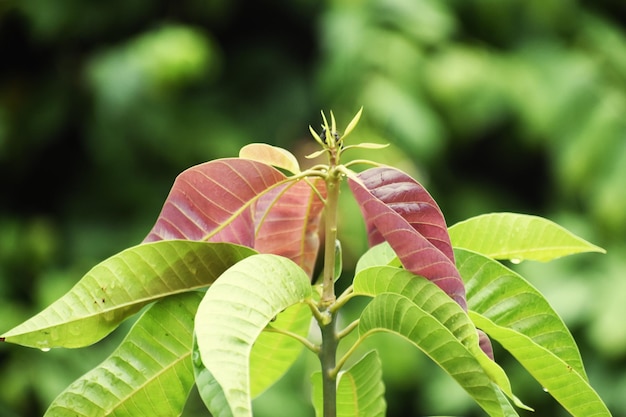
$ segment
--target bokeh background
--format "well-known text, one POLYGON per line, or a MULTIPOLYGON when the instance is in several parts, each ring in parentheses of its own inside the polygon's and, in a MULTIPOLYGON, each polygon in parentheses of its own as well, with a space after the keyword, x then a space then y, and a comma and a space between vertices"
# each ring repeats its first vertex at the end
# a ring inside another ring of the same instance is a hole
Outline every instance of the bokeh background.
MULTIPOLYGON (((0 333, 31 316, 69 289, 95 263, 142 240, 154 222, 176 174, 195 163, 234 155, 248 142, 265 142, 285 147, 302 156, 313 148, 307 125, 319 126, 319 111, 333 109, 341 127, 363 106, 363 119, 350 139, 391 144, 388 150, 357 154, 401 167, 423 182, 440 204, 449 224, 483 212, 510 211, 546 216, 608 250, 607 255, 581 255, 544 264, 524 263, 515 267, 544 293, 571 329, 581 349, 592 383, 616 416, 626 415, 626 62, 626 3, 618 0, 296 0, 290 2, 229 0, 113 0, 108 2, 25 0, 0 2, 0 333)), ((104 359, 124 336, 128 323, 105 340, 85 349, 43 352, 11 345, 0 345, 0 416, 38 416, 65 386, 104 359)), ((466 395, 422 354, 394 337, 380 336, 390 416, 443 414, 474 416, 483 415, 466 395)), ((312 416, 307 385, 316 360, 305 354, 294 369, 254 404, 259 416, 312 416)), ((529 375, 496 346, 497 358, 510 373, 516 393, 542 415, 566 415, 529 375)), ((365 249, 363 227, 354 214, 355 206, 346 198, 341 210, 345 264, 348 270, 365 249)), ((194 390, 185 416, 206 416, 194 390)))

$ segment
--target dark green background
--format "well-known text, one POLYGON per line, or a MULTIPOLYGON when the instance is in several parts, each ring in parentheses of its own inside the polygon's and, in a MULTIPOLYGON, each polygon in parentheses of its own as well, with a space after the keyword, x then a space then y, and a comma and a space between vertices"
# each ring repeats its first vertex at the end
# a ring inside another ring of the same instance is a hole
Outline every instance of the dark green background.
MULTIPOLYGON (((423 182, 440 204, 450 224, 476 214, 494 211, 513 211, 546 216, 608 250, 608 255, 586 254, 545 264, 525 263, 516 268, 542 290, 572 330, 580 346, 592 382, 615 415, 626 415, 626 325, 626 186, 626 5, 620 0, 447 0, 294 1, 192 0, 173 2, 138 0, 88 1, 0 1, 0 329, 1 333, 41 309, 72 286, 92 265, 142 240, 154 222, 176 174, 191 165, 219 157, 232 156, 247 142, 265 142, 287 147, 300 156, 315 149, 307 127, 320 124, 319 111, 333 109, 341 127, 364 105, 362 122, 349 140, 391 143, 390 149, 357 155, 399 166, 423 182)), ((85 349, 44 353, 11 345, 0 345, 0 416, 38 416, 65 386, 106 357, 125 333, 123 328, 104 341, 85 349)), ((390 416, 438 414, 482 415, 473 402, 427 359, 404 342, 380 336, 390 416)), ((316 364, 310 354, 256 405, 258 416, 313 415, 308 403, 308 377, 316 364)), ((510 372, 515 392, 541 415, 567 415, 499 348, 496 356, 510 372)), ((354 205, 346 198, 342 212, 345 265, 352 266, 365 247, 362 225, 356 221, 354 205)), ((193 400, 185 415, 206 415, 193 400)))

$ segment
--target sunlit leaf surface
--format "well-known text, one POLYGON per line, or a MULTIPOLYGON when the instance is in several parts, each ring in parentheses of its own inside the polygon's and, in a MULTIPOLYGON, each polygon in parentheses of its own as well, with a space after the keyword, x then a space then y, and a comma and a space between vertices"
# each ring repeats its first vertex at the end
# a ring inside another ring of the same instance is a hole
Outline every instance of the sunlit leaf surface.
POLYGON ((574 416, 611 416, 610 412, 596 392, 590 385, 585 375, 577 372, 573 367, 549 350, 537 343, 531 338, 511 328, 497 325, 482 315, 470 310, 470 315, 475 323, 482 328, 492 337, 496 340, 516 358, 543 387, 545 391, 551 395, 567 410, 574 416))
MULTIPOLYGON (((319 179, 290 181, 280 172, 266 163, 247 159, 231 158, 212 161, 189 168, 177 177, 155 225, 145 240, 146 242, 171 239, 201 240, 236 243, 256 249, 259 253, 271 253, 287 257, 302 267, 308 274, 312 274, 319 247, 319 223, 324 205, 318 195, 325 195, 325 182, 319 179)), ((248 149, 244 154, 269 153, 266 157, 272 160, 271 154, 278 158, 276 152, 284 156, 277 148, 272 151, 260 145, 248 149)))
POLYGON ((58 347, 80 347, 92 344, 104 337, 117 327, 121 321, 140 310, 145 305, 165 296, 208 286, 225 270, 242 259, 255 253, 252 249, 232 244, 174 240, 143 244, 125 250, 111 257, 92 268, 71 290, 37 315, 2 335, 5 341, 42 349, 58 347))
POLYGON ((538 290, 516 273, 496 261, 476 253, 460 249, 455 249, 460 272, 466 281, 469 308, 500 326, 511 329, 530 338, 537 344, 551 351, 570 366, 586 380, 586 376, 581 357, 573 337, 561 319, 538 290))
POLYGON ((257 161, 283 169, 295 174, 300 172, 299 164, 295 156, 290 152, 282 148, 273 146, 263 143, 254 143, 244 146, 239 153, 239 158, 257 161))
POLYGON ((458 223, 449 228, 449 232, 454 246, 474 251, 495 259, 507 259, 517 262, 526 260, 549 261, 563 256, 585 252, 605 252, 604 250, 582 239, 560 226, 546 219, 540 217, 513 213, 494 213, 477 216, 458 223))
POLYGON ((362 313, 359 325, 359 332, 361 336, 380 331, 387 331, 404 337, 420 349, 457 381, 472 397, 480 406, 492 416, 502 416, 517 415, 510 406, 503 406, 502 399, 498 392, 499 388, 494 384, 489 376, 475 357, 452 333, 449 329, 406 297, 392 293, 382 293, 374 298, 362 313))
POLYGON ((303 270, 287 258, 266 254, 252 256, 238 263, 225 272, 217 282, 210 287, 200 305, 196 316, 195 327, 199 356, 193 363, 201 396, 212 414, 217 415, 251 416, 250 359, 251 349, 261 332, 275 316, 285 309, 312 295, 309 278, 303 270))
POLYGON ((475 324, 509 351, 550 394, 575 416, 610 416, 609 411, 598 395, 589 384, 576 343, 564 323, 540 293, 520 276, 496 261, 479 254, 461 249, 455 250, 460 272, 466 281, 470 315, 475 324))
POLYGON ((254 220, 257 230, 254 247, 258 252, 275 254, 287 257, 303 268, 308 275, 312 275, 320 245, 319 234, 319 226, 324 204, 311 187, 315 186, 321 194, 325 195, 325 184, 323 180, 317 179, 308 183, 304 181, 294 182, 279 186, 262 195, 258 200, 255 206, 254 220))
POLYGON ((284 175, 271 166, 259 162, 235 158, 210 161, 187 169, 178 176, 166 200, 154 227, 145 239, 146 242, 168 239, 206 240, 235 243, 250 247, 254 246, 254 228, 252 204, 257 196, 272 186, 285 179, 284 175))
POLYGON ((462 343, 481 365, 483 369, 508 397, 512 399, 517 406, 525 408, 524 404, 514 395, 506 373, 493 359, 493 353, 487 336, 477 330, 465 312, 438 287, 423 277, 416 276, 406 270, 387 266, 363 269, 354 278, 354 293, 361 295, 375 296, 385 293, 392 293, 402 295, 410 300, 426 314, 430 316, 448 329, 458 341, 462 343))
POLYGON ((133 416, 176 416, 181 414, 194 381, 191 359, 191 352, 194 316, 202 296, 200 292, 191 292, 166 298, 156 303, 140 317, 117 349, 102 363, 77 380, 55 399, 45 414, 46 417, 66 417, 133 416))

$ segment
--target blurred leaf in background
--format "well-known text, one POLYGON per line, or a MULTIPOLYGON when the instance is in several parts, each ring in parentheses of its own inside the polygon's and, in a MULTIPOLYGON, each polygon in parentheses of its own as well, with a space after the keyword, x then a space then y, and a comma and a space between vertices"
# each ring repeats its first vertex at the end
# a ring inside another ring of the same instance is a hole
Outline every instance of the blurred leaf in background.
MULTIPOLYGON (((187 0, 175 3, 119 0, 98 4, 78 0, 9 2, 0 3, 0 324, 6 329, 38 311, 71 286, 94 264, 142 239, 154 221, 176 174, 191 165, 219 157, 236 156, 240 147, 254 141, 286 147, 301 156, 312 151, 307 126, 317 122, 320 109, 332 109, 339 120, 348 120, 361 105, 365 112, 356 134, 365 142, 391 143, 391 147, 367 156, 405 169, 425 184, 441 206, 450 224, 484 212, 511 211, 545 216, 609 251, 605 256, 589 255, 538 265, 528 261, 516 266, 546 295, 571 328, 581 348, 590 378, 615 415, 626 414, 623 393, 626 388, 626 334, 621 323, 626 292, 626 190, 626 6, 620 1, 395 0, 260 2, 212 0, 187 0)), ((7 388, 0 391, 0 415, 37 416, 65 386, 103 359, 124 336, 122 330, 87 350, 42 352, 1 346, 0 371, 7 388)), ((450 380, 418 355, 397 363, 403 342, 388 338, 381 353, 390 415, 456 414, 482 415, 459 391, 449 400, 450 380)), ((295 370, 257 402, 258 415, 272 415, 276 399, 298 386, 298 394, 290 396, 291 415, 312 415, 305 384, 297 384, 300 369, 305 383, 314 367, 304 357, 295 370)), ((507 353, 496 347, 496 356, 511 373, 513 386, 525 402, 546 415, 563 415, 558 406, 518 368, 510 368, 507 353)), ((351 267, 364 249, 364 228, 351 214, 356 206, 346 198, 342 205, 344 265, 351 267)), ((195 396, 187 415, 202 415, 195 396)))

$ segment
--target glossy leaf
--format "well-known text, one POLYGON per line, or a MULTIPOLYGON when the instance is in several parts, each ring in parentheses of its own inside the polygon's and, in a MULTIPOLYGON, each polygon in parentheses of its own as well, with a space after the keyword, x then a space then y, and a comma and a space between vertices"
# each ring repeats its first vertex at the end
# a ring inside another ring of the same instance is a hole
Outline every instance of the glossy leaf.
POLYGON ((289 259, 275 255, 264 254, 252 256, 238 263, 226 271, 216 283, 209 288, 199 307, 195 323, 195 330, 200 357, 194 363, 194 368, 202 378, 202 384, 198 386, 200 393, 211 414, 218 415, 251 416, 250 357, 252 347, 263 329, 270 323, 271 319, 285 309, 312 295, 309 278, 303 270, 289 259))
POLYGON ((76 348, 86 346, 96 342, 111 332, 125 319, 138 311, 144 306, 163 297, 208 286, 228 268, 237 262, 255 253, 252 249, 232 244, 183 241, 177 240, 143 244, 125 250, 111 257, 92 268, 71 290, 37 315, 2 335, 5 341, 42 349, 58 347, 76 348))
POLYGON ((253 219, 253 204, 259 195, 284 180, 285 176, 273 167, 259 162, 235 158, 216 160, 197 165, 182 172, 176 179, 153 228, 145 239, 145 242, 174 239, 203 240, 235 243, 254 248, 255 225, 253 219))
POLYGON ((554 397, 562 406, 574 416, 611 416, 610 412, 602 400, 591 386, 584 375, 577 372, 573 367, 549 350, 537 343, 529 337, 513 329, 497 325, 483 315, 470 311, 472 320, 511 353, 544 388, 544 390, 554 397))
POLYGON ((494 260, 473 252, 457 249, 456 254, 461 273, 467 284, 470 315, 475 324, 496 340, 516 358, 550 394, 575 416, 597 415, 602 416, 610 415, 605 405, 589 384, 577 346, 567 327, 541 294, 519 275, 494 260))
POLYGON ((444 218, 437 204, 422 186, 408 175, 396 169, 387 167, 369 169, 348 179, 350 187, 362 211, 366 224, 370 246, 386 241, 390 244, 406 269, 417 275, 423 276, 434 282, 464 308, 466 307, 464 286, 454 263, 454 257, 444 218))
POLYGON ((499 389, 492 381, 479 362, 463 343, 458 340, 451 331, 435 318, 416 305, 413 301, 402 295, 391 293, 382 293, 375 297, 367 306, 362 313, 359 324, 359 334, 364 337, 375 332, 384 331, 399 335, 407 339, 420 349, 457 381, 490 416, 502 416, 517 415, 510 406, 503 407, 502 398, 499 394, 499 389))
MULTIPOLYGON (((272 253, 290 258, 311 275, 319 248, 319 223, 324 205, 317 194, 325 195, 325 183, 320 179, 310 180, 290 181, 276 169, 262 162, 244 159, 232 158, 213 161, 190 168, 178 176, 155 225, 145 241, 176 239, 203 240, 236 243, 253 248, 262 253, 272 253)), ((244 154, 253 153, 256 148, 248 149, 244 154)))
MULTIPOLYGON (((385 416, 386 406, 384 395, 385 388, 382 379, 382 365, 376 351, 370 351, 346 371, 339 373, 337 385, 337 417, 380 417, 385 416)), ((316 372, 312 375, 313 391, 313 401, 317 417, 322 417, 323 404, 322 391, 322 377, 321 372, 316 372)))
POLYGON ((239 158, 252 160, 260 162, 283 169, 295 174, 300 172, 299 164, 295 156, 290 152, 282 148, 273 146, 263 143, 253 143, 245 146, 239 151, 239 158))
POLYGON ((493 213, 474 217, 456 224, 448 229, 454 246, 474 251, 495 259, 506 259, 518 262, 524 260, 549 261, 563 256, 585 252, 606 252, 602 249, 575 235, 564 228, 546 219, 540 217, 513 213, 493 213))
POLYGON ((254 248, 261 253, 268 253, 280 255, 290 259, 303 268, 308 275, 312 275, 320 245, 319 232, 319 226, 324 204, 312 188, 314 185, 321 194, 325 195, 325 183, 320 178, 309 182, 302 181, 288 183, 277 187, 260 196, 255 206, 254 222, 257 227, 254 248))
POLYGON ((469 308, 500 326, 511 329, 530 338, 538 345, 551 351, 586 379, 586 376, 581 357, 573 337, 561 319, 538 290, 516 273, 496 261, 479 254, 458 248, 456 253, 459 270, 466 281, 469 308))
POLYGON ((189 393, 195 382, 191 362, 191 350, 194 316, 203 294, 196 292, 190 292, 165 298, 152 306, 138 319, 118 348, 102 363, 74 382, 54 400, 45 415, 50 417, 149 416, 174 416, 181 415, 189 393))
POLYGON ((494 361, 490 343, 485 347, 486 336, 479 333, 463 309, 433 283, 422 277, 416 276, 406 270, 387 266, 367 268, 356 274, 354 281, 354 293, 360 295, 377 296, 384 293, 392 293, 402 295, 410 300, 426 314, 447 328, 452 334, 474 357, 481 365, 484 371, 519 408, 527 408, 513 393, 508 377, 502 368, 494 361))

